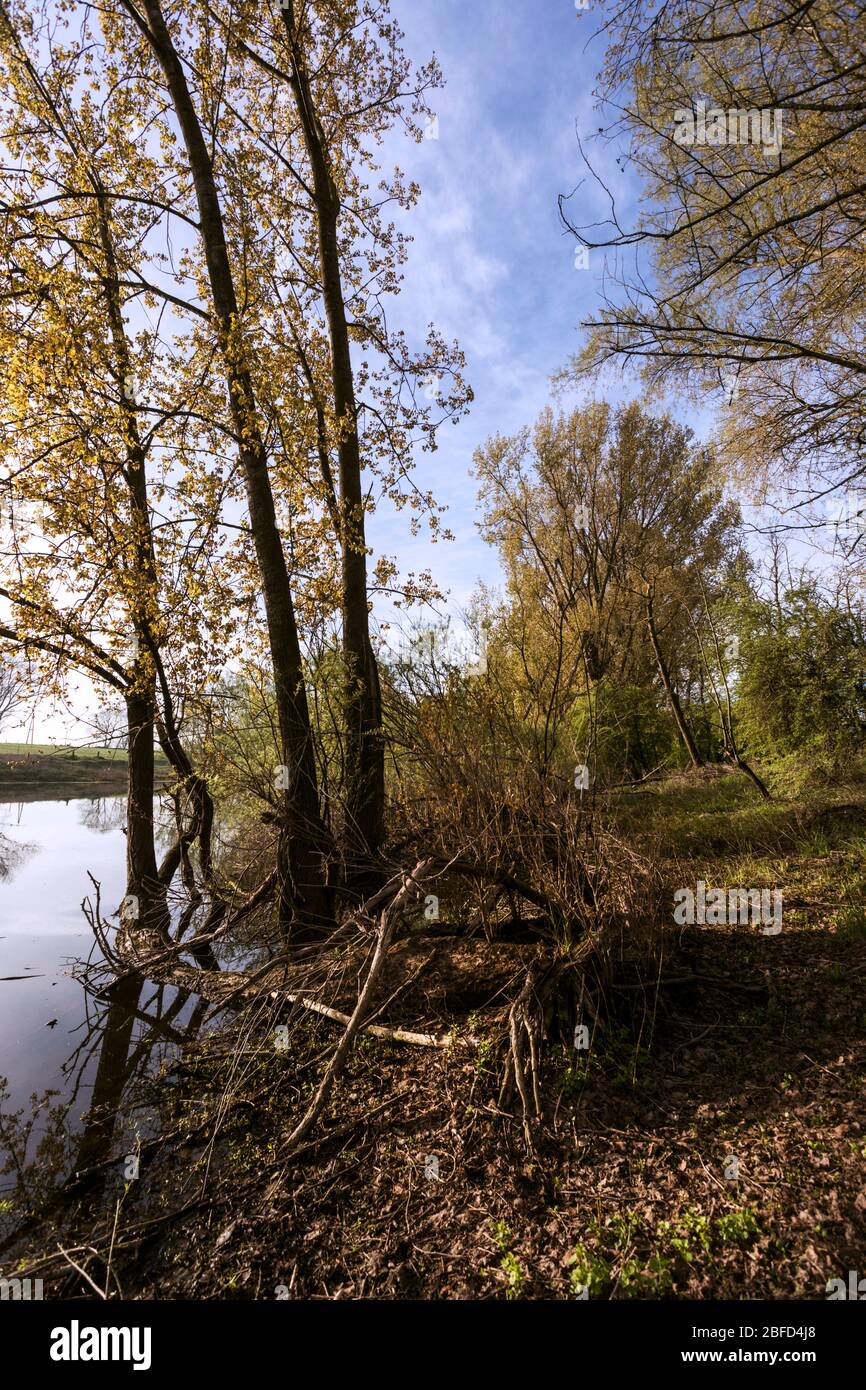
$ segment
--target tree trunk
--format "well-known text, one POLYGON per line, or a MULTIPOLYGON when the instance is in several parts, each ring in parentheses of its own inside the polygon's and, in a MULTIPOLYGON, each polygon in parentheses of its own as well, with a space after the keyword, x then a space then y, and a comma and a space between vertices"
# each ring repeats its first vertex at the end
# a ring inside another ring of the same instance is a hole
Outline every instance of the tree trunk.
POLYGON ((338 234, 340 198, 330 171, 326 138, 314 104, 301 35, 296 21, 293 0, 287 0, 282 9, 292 61, 290 80, 310 162, 318 237, 322 292, 329 329, 333 406, 338 432, 342 574, 343 653, 345 666, 344 721, 346 752, 346 809, 349 850, 366 857, 378 851, 384 836, 385 769, 379 677, 369 633, 365 524, 356 402, 340 262, 338 234))
MULTIPOLYGON (((125 693, 127 728, 127 899, 124 925, 135 925, 158 931, 167 938, 170 922, 165 885, 160 880, 156 863, 153 810, 155 787, 154 741, 156 706, 155 673, 151 659, 143 644, 152 611, 158 611, 156 563, 149 512, 145 455, 141 442, 135 402, 127 398, 125 408, 125 458, 122 474, 128 494, 137 583, 131 586, 130 620, 137 644, 131 682, 125 693)), ((97 176, 91 173, 99 239, 104 258, 103 282, 110 335, 125 388, 130 378, 130 355, 125 332, 113 235, 104 190, 97 176)))
POLYGON ((772 795, 760 775, 742 757, 732 741, 728 749, 728 754, 735 767, 744 773, 755 785, 765 800, 772 800, 772 795))
POLYGON ((128 11, 143 30, 162 69, 187 152, 195 188, 214 311, 221 335, 224 364, 239 455, 244 472, 250 522, 261 580, 274 678, 283 763, 279 785, 283 793, 283 814, 278 849, 281 921, 285 929, 298 917, 308 926, 326 927, 333 920, 324 867, 328 841, 320 813, 317 774, 300 647, 287 567, 277 524, 275 506, 252 380, 238 337, 239 312, 213 164, 188 87, 185 72, 169 35, 158 0, 143 0, 146 26, 135 6, 123 0, 128 11))
POLYGON ((653 600, 651 594, 647 594, 646 603, 647 626, 658 668, 676 724, 692 763, 696 767, 704 766, 704 761, 699 752, 694 738, 681 706, 678 695, 671 679, 669 670, 664 658, 658 638, 655 622, 653 600))
POLYGON ((155 703, 153 686, 143 691, 140 682, 126 698, 128 766, 127 821, 127 896, 129 900, 122 915, 123 924, 157 931, 167 936, 169 925, 165 888, 160 882, 155 852, 153 806, 154 802, 154 725, 155 703))

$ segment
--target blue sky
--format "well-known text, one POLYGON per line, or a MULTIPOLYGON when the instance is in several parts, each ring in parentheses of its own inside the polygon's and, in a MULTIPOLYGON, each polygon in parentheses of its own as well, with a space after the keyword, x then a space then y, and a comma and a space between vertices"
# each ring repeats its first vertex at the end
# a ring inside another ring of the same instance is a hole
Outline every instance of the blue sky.
MULTIPOLYGON (((577 270, 574 239, 561 225, 556 198, 586 180, 571 204, 571 220, 583 224, 606 216, 606 206, 582 165, 576 131, 585 141, 599 125, 591 97, 603 54, 603 38, 592 39, 597 20, 591 12, 576 13, 573 0, 472 0, 393 0, 393 12, 404 29, 406 52, 418 63, 436 51, 446 84, 430 101, 438 116, 438 138, 388 144, 386 154, 421 184, 422 198, 405 222, 414 237, 401 294, 392 312, 415 344, 422 343, 427 322, 433 320, 447 339, 458 338, 467 356, 466 375, 476 395, 468 418, 443 428, 438 453, 419 456, 418 480, 449 508, 445 519, 457 540, 436 545, 407 535, 406 516, 374 515, 368 533, 374 548, 396 554, 404 569, 428 567, 459 610, 480 578, 495 583, 499 572, 495 551, 484 545, 477 532, 476 484, 470 475, 473 450, 494 432, 511 433, 531 422, 551 397, 550 377, 581 344, 580 324, 597 306, 602 260, 577 270)), ((606 178, 626 219, 635 213, 634 186, 616 167, 609 147, 595 146, 606 178)))
MULTIPOLYGON (((447 339, 458 338, 467 356, 466 375, 476 394, 468 418, 443 428, 438 453, 418 457, 418 481, 449 508, 444 519, 457 540, 432 546, 423 536, 410 538, 405 515, 375 514, 367 530, 373 548, 395 554, 403 570, 429 567, 448 600, 445 611, 458 618, 479 579, 494 586, 500 577, 496 551, 483 543, 477 529, 476 484, 470 473, 473 451, 493 433, 511 434, 532 421, 553 396, 550 378, 584 342, 581 324, 599 312, 606 253, 593 251, 588 269, 575 268, 575 241, 560 219, 557 196, 572 194, 566 212, 574 226, 595 225, 601 241, 610 212, 608 197, 586 170, 577 138, 614 199, 620 226, 633 227, 639 215, 640 184, 616 165, 617 147, 597 133, 605 118, 595 107, 593 94, 604 57, 605 35, 597 33, 601 10, 577 11, 572 0, 392 0, 392 8, 405 33, 405 51, 419 64, 436 52, 446 85, 430 99, 438 115, 438 137, 416 145, 404 139, 387 146, 387 156, 422 186, 422 197, 405 222, 414 239, 393 316, 418 345, 431 318, 447 339)), ((721 384, 704 398, 669 397, 662 404, 704 439, 713 432, 724 397, 721 384)), ((616 401, 640 394, 640 382, 612 367, 596 392, 616 401)), ((747 525, 762 526, 779 518, 739 495, 747 525)), ((792 531, 786 537, 795 561, 825 562, 792 531)), ((759 532, 749 538, 756 555, 765 549, 759 532)), ((584 388, 564 405, 587 398, 584 388)))

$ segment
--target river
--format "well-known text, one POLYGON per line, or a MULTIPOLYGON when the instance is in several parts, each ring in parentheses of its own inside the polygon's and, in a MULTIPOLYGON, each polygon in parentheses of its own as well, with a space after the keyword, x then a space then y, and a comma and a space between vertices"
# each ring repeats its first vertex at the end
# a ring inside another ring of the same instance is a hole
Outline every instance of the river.
POLYGON ((111 995, 111 1005, 95 997, 81 978, 82 963, 100 956, 81 906, 83 898, 95 896, 89 873, 101 885, 102 917, 111 918, 125 892, 125 798, 117 795, 79 796, 69 799, 55 797, 0 803, 0 1192, 0 1227, 17 1224, 32 1203, 22 1199, 21 1187, 40 1188, 105 1161, 110 1154, 134 1152, 147 1121, 139 1108, 127 1116, 122 1109, 133 1079, 152 1071, 199 1031, 206 1006, 192 994, 134 979, 111 995))

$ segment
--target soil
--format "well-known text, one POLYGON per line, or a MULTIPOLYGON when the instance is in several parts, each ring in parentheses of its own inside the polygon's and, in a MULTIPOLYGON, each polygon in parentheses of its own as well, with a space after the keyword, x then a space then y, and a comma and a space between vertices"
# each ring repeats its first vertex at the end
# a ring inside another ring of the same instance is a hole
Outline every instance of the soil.
POLYGON ((496 1109, 506 1007, 539 943, 415 935, 397 944, 405 988, 376 1021, 449 1034, 448 1047, 418 1047, 362 1035, 310 1139, 289 1156, 285 1143, 313 1092, 341 1026, 267 993, 221 1030, 185 1047, 170 1075, 150 1082, 140 1099, 159 1108, 164 1139, 145 1148, 137 1181, 83 1184, 1 1255, 6 1268, 44 1278, 47 1297, 96 1296, 70 1258, 101 1288, 143 1299, 304 1299, 827 1298, 827 1281, 866 1269, 864 1082, 866 1078, 866 935, 836 911, 853 867, 864 864, 858 817, 843 814, 842 846, 789 857, 781 881, 787 895, 785 930, 769 937, 757 925, 665 927, 658 988, 623 967, 613 976, 587 1051, 553 1038, 542 1057, 543 1119, 526 1144, 521 1125, 496 1109))
MULTIPOLYGON (((863 981, 866 945, 795 933, 768 941, 741 930, 687 932, 669 962, 670 972, 728 977, 768 988, 754 995, 701 983, 667 987, 648 1008, 639 1045, 631 1030, 610 1021, 587 1069, 556 1050, 546 1059, 545 1122, 528 1153, 516 1126, 496 1114, 493 1056, 468 1038, 465 1017, 446 1052, 363 1039, 313 1140, 289 1162, 279 1150, 299 1111, 297 1091, 281 1077, 322 1051, 336 1034, 333 1025, 309 1015, 293 1027, 291 1055, 273 1055, 268 1031, 259 1035, 263 1058, 252 1057, 219 1125, 167 1146, 139 1184, 129 1184, 111 1267, 126 1298, 402 1298, 574 1297, 586 1288, 590 1297, 824 1298, 827 1280, 866 1266, 863 981)), ((229 1070, 224 1039, 191 1051, 181 1065, 173 1127, 198 1124, 203 1099, 223 1092, 229 1070)), ((55 1261, 48 1272, 52 1296, 88 1293, 79 1275, 55 1261)), ((108 1250, 108 1217, 89 1236, 98 1251, 108 1250)), ((68 1212, 57 1228, 66 1238, 82 1224, 68 1212)), ((87 1268, 102 1277, 101 1261, 89 1255, 87 1268)))

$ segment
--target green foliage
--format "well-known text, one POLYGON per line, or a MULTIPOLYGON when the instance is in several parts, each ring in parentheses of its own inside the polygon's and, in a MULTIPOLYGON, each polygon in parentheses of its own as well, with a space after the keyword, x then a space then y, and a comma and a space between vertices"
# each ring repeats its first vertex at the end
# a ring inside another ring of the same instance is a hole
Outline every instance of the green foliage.
POLYGON ((716 1231, 721 1243, 745 1245, 759 1232, 759 1226, 755 1209, 750 1207, 734 1208, 716 1220, 716 1231))
POLYGON ((689 1207, 673 1220, 660 1222, 654 1229, 645 1225, 637 1214, 615 1214, 604 1222, 595 1219, 587 1226, 586 1239, 576 1245, 568 1261, 570 1289, 576 1295, 587 1289, 590 1298, 616 1293, 641 1298, 663 1297, 674 1292, 678 1272, 685 1273, 692 1264, 716 1261, 727 1246, 747 1246, 761 1230, 754 1207, 733 1208, 713 1219, 695 1207, 689 1207))
POLYGON ((770 600, 744 594, 736 615, 740 632, 742 664, 736 689, 736 716, 746 742, 761 757, 780 760, 791 755, 810 761, 815 769, 831 773, 845 756, 866 746, 866 629, 862 612, 845 607, 821 593, 815 581, 808 580, 770 600))
POLYGON ((580 1243, 575 1248, 569 1259, 570 1270, 569 1281, 572 1293, 579 1294, 585 1288, 591 1297, 596 1296, 605 1290, 611 1279, 610 1266, 602 1257, 589 1251, 586 1245, 580 1243))
POLYGON ((590 696, 578 698, 570 711, 567 722, 575 749, 587 749, 598 777, 610 782, 630 778, 638 778, 663 765, 676 766, 684 760, 684 754, 668 712, 660 702, 658 690, 649 684, 641 685, 623 683, 619 679, 605 678, 597 683, 590 696))
POLYGON ((657 1236, 660 1243, 669 1247, 679 1258, 687 1263, 691 1263, 699 1253, 708 1253, 710 1248, 711 1227, 708 1218, 693 1208, 689 1208, 676 1222, 663 1221, 657 1228, 657 1236))
POLYGON ((836 930, 838 935, 844 939, 855 941, 866 940, 866 908, 861 904, 842 908, 836 915, 836 930))
POLYGON ((501 1255, 499 1266, 501 1272, 504 1276, 506 1298, 510 1300, 519 1299, 525 1284, 526 1276, 520 1261, 511 1248, 513 1237, 508 1225, 502 1219, 493 1223, 493 1236, 501 1255))

